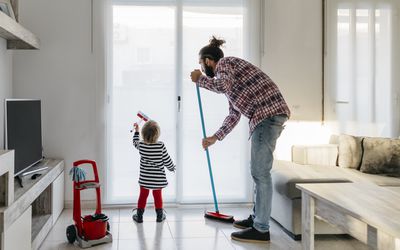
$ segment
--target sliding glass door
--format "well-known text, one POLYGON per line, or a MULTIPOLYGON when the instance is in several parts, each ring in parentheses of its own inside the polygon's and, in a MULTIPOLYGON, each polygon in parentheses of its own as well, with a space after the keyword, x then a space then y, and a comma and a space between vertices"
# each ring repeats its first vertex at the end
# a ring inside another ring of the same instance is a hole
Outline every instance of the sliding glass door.
MULTIPOLYGON (((167 173, 169 185, 163 192, 164 201, 174 203, 212 202, 211 190, 205 153, 201 146, 202 137, 195 86, 190 80, 190 72, 198 67, 198 53, 200 48, 207 44, 212 35, 224 38, 227 42, 224 52, 226 56, 244 57, 244 31, 246 0, 222 1, 145 1, 123 0, 114 1, 110 50, 112 51, 112 66, 109 70, 113 78, 108 84, 108 93, 109 99, 107 128, 108 134, 107 203, 136 203, 139 192, 138 178, 140 161, 138 152, 132 145, 132 124, 137 121, 136 113, 140 110, 159 123, 161 130, 160 140, 164 142, 177 167, 176 174, 167 173)), ((251 200, 248 164, 248 121, 244 118, 224 141, 218 143, 210 149, 218 198, 222 202, 247 202, 251 200)), ((211 135, 218 129, 228 112, 228 103, 226 97, 202 90, 203 105, 206 122, 207 134, 211 135)))
MULTIPOLYGON (((225 56, 232 56, 243 57, 244 51, 243 40, 244 10, 242 1, 231 1, 230 6, 209 6, 203 3, 199 5, 187 3, 183 8, 183 74, 182 99, 183 103, 182 118, 182 156, 181 161, 183 166, 181 183, 182 187, 182 202, 201 202, 210 201, 211 195, 211 189, 205 153, 201 146, 201 126, 195 86, 187 75, 194 69, 199 68, 198 59, 198 52, 203 46, 207 45, 211 35, 226 39, 226 45, 223 49, 225 56)), ((221 201, 245 201, 248 191, 246 178, 248 178, 247 138, 248 134, 246 121, 243 117, 236 128, 222 142, 218 142, 210 148, 210 153, 215 183, 215 187, 221 201)), ((206 128, 208 136, 214 134, 221 125, 228 112, 228 102, 225 96, 201 89, 206 128)))
MULTIPOLYGON (((136 115, 139 110, 158 122, 161 128, 161 140, 165 142, 169 152, 174 159, 176 155, 176 84, 175 77, 176 25, 175 20, 176 8, 169 6, 149 6, 113 5, 113 53, 112 82, 109 86, 109 94, 110 98, 108 131, 109 147, 109 169, 107 178, 108 188, 108 201, 113 202, 136 202, 139 191, 138 181, 140 160, 138 152, 132 145, 132 133, 130 133, 133 123, 139 121, 136 115)), ((163 194, 166 201, 175 199, 175 176, 168 176, 169 186, 163 194)))

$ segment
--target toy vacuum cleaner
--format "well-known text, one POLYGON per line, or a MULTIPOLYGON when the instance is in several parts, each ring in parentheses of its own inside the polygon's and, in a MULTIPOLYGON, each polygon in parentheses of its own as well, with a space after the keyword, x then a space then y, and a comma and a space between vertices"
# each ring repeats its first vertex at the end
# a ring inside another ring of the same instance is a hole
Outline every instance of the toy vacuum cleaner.
MULTIPOLYGON (((210 219, 217 220, 225 222, 231 223, 235 222, 233 216, 229 215, 221 214, 219 211, 218 204, 216 196, 215 188, 214 184, 212 171, 210 157, 208 147, 206 150, 206 154, 211 184, 214 202, 215 210, 215 212, 206 211, 204 217, 210 219)), ((206 137, 205 124, 204 119, 202 105, 199 86, 196 84, 197 95, 198 99, 199 108, 201 121, 203 136, 204 140, 206 137)))
POLYGON ((75 224, 67 227, 66 231, 66 235, 69 243, 73 244, 76 241, 81 248, 85 248, 104 243, 112 242, 112 236, 110 232, 109 218, 104 214, 102 214, 101 209, 100 186, 96 162, 91 160, 81 160, 73 163, 73 167, 70 172, 73 182, 73 219, 75 224), (81 216, 80 192, 88 189, 95 189, 97 201, 96 209, 94 215, 89 215, 81 216), (94 175, 94 180, 86 180, 86 173, 84 169, 78 166, 83 164, 91 164, 94 175))
MULTIPOLYGON (((142 121, 146 122, 150 120, 150 118, 142 112, 140 111, 138 111, 137 115, 139 118, 140 120, 136 123, 139 125, 140 125, 142 121)), ((133 130, 130 130, 130 132, 133 132, 133 130)))

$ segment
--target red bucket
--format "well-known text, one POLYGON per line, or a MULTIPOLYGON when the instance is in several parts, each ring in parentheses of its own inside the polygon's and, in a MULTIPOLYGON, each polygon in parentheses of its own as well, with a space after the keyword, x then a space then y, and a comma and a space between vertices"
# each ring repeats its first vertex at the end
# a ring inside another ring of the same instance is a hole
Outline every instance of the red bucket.
POLYGON ((83 233, 86 241, 87 240, 95 240, 100 239, 106 236, 107 230, 107 224, 108 218, 107 216, 100 218, 96 218, 96 216, 88 215, 84 217, 83 222, 83 233))

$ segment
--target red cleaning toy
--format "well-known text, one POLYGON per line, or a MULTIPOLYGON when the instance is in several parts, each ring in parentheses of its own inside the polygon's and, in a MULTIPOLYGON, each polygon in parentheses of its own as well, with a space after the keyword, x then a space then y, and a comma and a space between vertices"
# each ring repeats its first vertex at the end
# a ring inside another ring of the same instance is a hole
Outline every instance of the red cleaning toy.
MULTIPOLYGON (((146 122, 150 120, 150 118, 142 112, 140 111, 138 111, 137 116, 141 119, 136 123, 140 125, 142 121, 145 121, 146 122)), ((130 130, 130 132, 133 132, 133 130, 130 130)))
POLYGON ((112 236, 110 232, 110 227, 107 216, 101 212, 101 203, 100 186, 96 162, 91 160, 81 160, 73 163, 73 167, 70 173, 73 179, 73 219, 75 224, 67 227, 66 232, 68 242, 72 244, 76 240, 81 248, 86 248, 103 243, 112 242, 112 236), (96 193, 97 203, 94 215, 89 215, 81 216, 81 211, 80 192, 89 189, 96 189, 96 193), (94 175, 94 180, 85 180, 85 171, 79 166, 83 164, 90 164, 92 167, 94 175))

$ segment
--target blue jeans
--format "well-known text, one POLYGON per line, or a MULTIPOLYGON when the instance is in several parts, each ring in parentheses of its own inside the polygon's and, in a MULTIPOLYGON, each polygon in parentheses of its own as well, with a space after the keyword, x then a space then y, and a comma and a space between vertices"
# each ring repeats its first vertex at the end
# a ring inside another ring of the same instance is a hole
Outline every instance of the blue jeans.
POLYGON ((271 172, 273 161, 273 153, 275 149, 276 142, 284 128, 283 124, 287 121, 288 117, 284 115, 279 115, 267 118, 257 125, 251 137, 251 174, 255 184, 255 199, 253 219, 254 220, 253 227, 260 232, 265 232, 269 231, 269 223, 271 211, 272 193, 272 180, 270 170, 271 172))

